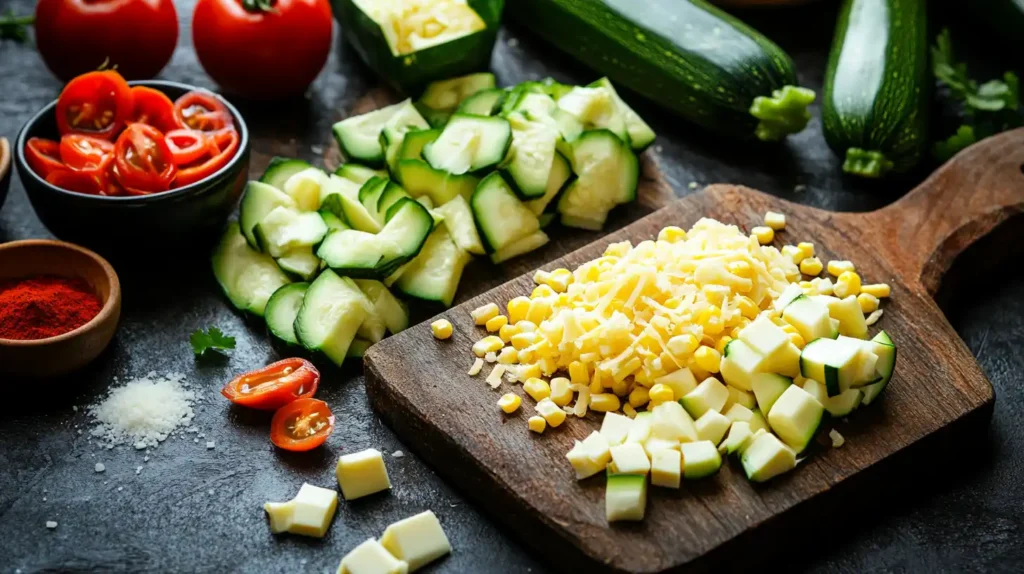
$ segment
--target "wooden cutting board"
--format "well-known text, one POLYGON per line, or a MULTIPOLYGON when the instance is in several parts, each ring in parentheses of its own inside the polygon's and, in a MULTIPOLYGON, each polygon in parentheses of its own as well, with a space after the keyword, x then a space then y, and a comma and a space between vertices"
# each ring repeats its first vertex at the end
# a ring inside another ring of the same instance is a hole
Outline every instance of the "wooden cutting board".
POLYGON ((748 482, 735 460, 730 460, 714 478, 685 483, 681 490, 650 487, 645 522, 608 525, 604 517, 604 475, 577 482, 565 456, 572 444, 600 427, 596 413, 536 436, 525 424, 534 404, 517 385, 503 383, 499 390, 490 390, 482 375, 472 378, 465 373, 473 361, 470 345, 485 334, 470 318, 469 311, 487 302, 503 303, 532 291, 532 273, 522 276, 443 313, 455 326, 455 335, 448 341, 435 340, 426 321, 372 347, 365 357, 367 393, 375 410, 421 458, 558 570, 575 571, 598 564, 611 571, 652 572, 674 569, 703 571, 726 564, 756 563, 778 545, 799 546, 801 533, 826 528, 882 488, 888 488, 900 458, 941 470, 941 458, 925 454, 925 448, 954 448, 947 440, 988 423, 994 399, 993 390, 969 351, 932 299, 944 274, 958 253, 1024 208, 1024 128, 989 139, 965 151, 896 203, 871 213, 833 213, 793 204, 748 188, 720 184, 684 198, 543 268, 574 267, 600 255, 609 242, 653 239, 668 224, 687 228, 703 216, 751 229, 769 209, 787 214, 787 228, 777 236, 776 245, 813 240, 822 260, 852 259, 866 282, 888 282, 893 296, 883 303, 884 316, 872 330, 886 329, 899 348, 895 378, 879 400, 852 413, 848 420, 830 423, 848 439, 842 449, 823 449, 793 471, 763 486, 748 482), (497 397, 508 391, 524 396, 523 408, 509 417, 496 408, 497 397))

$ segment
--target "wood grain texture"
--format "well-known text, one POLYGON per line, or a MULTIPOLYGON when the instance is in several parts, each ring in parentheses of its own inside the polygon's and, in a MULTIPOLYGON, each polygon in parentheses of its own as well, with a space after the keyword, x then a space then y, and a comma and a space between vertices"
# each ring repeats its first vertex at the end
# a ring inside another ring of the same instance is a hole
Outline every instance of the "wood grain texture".
POLYGON ((553 564, 578 567, 580 558, 613 571, 655 572, 673 569, 708 570, 723 562, 738 563, 799 532, 789 528, 801 524, 812 529, 835 510, 849 510, 886 471, 897 468, 893 455, 953 437, 970 423, 986 422, 994 400, 993 390, 970 353, 931 298, 944 271, 963 249, 1021 210, 1024 203, 1024 129, 987 140, 964 152, 900 201, 874 213, 838 214, 793 204, 742 186, 717 185, 678 201, 602 239, 542 267, 574 267, 599 255, 611 241, 653 239, 664 225, 688 227, 704 216, 748 229, 760 223, 767 209, 787 213, 788 223, 777 244, 813 241, 822 260, 852 259, 866 282, 889 282, 893 295, 883 306, 886 314, 877 326, 890 333, 900 348, 895 377, 881 400, 832 425, 848 439, 845 447, 818 452, 794 471, 764 485, 751 484, 733 460, 714 478, 684 484, 678 491, 652 487, 644 523, 607 525, 604 515, 604 480, 599 476, 578 483, 564 456, 574 441, 599 428, 600 418, 592 414, 536 436, 524 424, 534 405, 519 386, 506 383, 492 391, 482 379, 464 374, 473 360, 469 346, 485 333, 474 325, 468 311, 486 302, 504 303, 533 289, 529 273, 443 313, 455 325, 455 335, 448 341, 435 341, 426 322, 373 346, 366 356, 367 391, 373 408, 421 457, 553 564), (494 404, 505 391, 524 395, 524 408, 507 417, 494 404))

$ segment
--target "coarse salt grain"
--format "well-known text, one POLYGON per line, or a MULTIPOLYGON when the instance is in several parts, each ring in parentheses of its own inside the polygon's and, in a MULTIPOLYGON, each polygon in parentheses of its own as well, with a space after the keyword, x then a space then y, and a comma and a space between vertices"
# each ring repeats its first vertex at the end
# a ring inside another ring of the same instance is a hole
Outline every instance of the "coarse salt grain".
POLYGON ((196 395, 186 386, 184 374, 174 373, 162 377, 152 372, 144 377, 133 380, 112 390, 102 402, 89 408, 89 412, 95 420, 97 426, 91 432, 92 436, 98 438, 101 444, 109 449, 121 444, 132 444, 137 449, 155 447, 178 428, 190 424, 195 415, 192 406, 196 395))
POLYGON ((51 529, 56 529, 58 525, 59 524, 55 521, 47 521, 45 524, 46 528, 51 529))

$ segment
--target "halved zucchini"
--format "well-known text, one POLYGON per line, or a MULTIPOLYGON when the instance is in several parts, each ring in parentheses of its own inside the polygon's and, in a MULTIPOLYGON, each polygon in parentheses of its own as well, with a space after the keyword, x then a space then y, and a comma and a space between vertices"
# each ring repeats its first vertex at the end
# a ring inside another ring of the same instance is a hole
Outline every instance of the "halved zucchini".
POLYGON ((289 345, 297 345, 298 341, 294 328, 294 324, 306 292, 309 287, 310 283, 294 283, 280 287, 267 302, 265 313, 265 321, 272 336, 289 345))
POLYGON ((251 180, 246 186, 240 205, 239 223, 241 231, 250 246, 256 249, 260 248, 254 233, 254 228, 274 209, 281 206, 297 210, 298 206, 292 198, 279 189, 266 183, 251 180))
POLYGON ((432 167, 454 174, 474 173, 498 165, 507 155, 512 139, 511 127, 506 119, 497 117, 474 116, 462 114, 454 114, 438 138, 423 149, 423 156, 432 167))
POLYGON ((283 190, 285 182, 293 175, 311 167, 309 163, 299 159, 277 157, 273 157, 266 169, 259 179, 260 182, 273 186, 280 190, 283 190))
POLYGON ((558 203, 558 210, 562 217, 563 224, 572 226, 580 221, 593 222, 602 226, 612 208, 618 205, 631 202, 635 199, 639 175, 639 164, 636 156, 629 146, 608 130, 596 130, 583 133, 572 145, 572 167, 578 177, 565 191, 558 203))
POLYGON ((279 288, 291 282, 272 258, 252 249, 242 235, 238 223, 232 222, 227 227, 211 258, 211 262, 215 277, 224 292, 236 308, 262 316, 270 296, 279 288))
POLYGON ((487 252, 495 252, 540 230, 540 226, 536 215, 519 200, 500 172, 495 172, 483 179, 471 198, 470 205, 487 252))
POLYGON ((366 297, 351 279, 340 277, 328 268, 308 288, 295 321, 295 332, 298 340, 305 348, 315 351, 322 351, 334 364, 341 365, 356 334, 369 312, 366 297))
POLYGON ((465 266, 471 259, 471 255, 457 246, 452 240, 444 226, 440 226, 430 234, 419 256, 406 266, 394 284, 396 288, 406 295, 420 299, 438 302, 449 308, 452 304, 465 266))
POLYGON ((334 124, 332 130, 342 152, 351 161, 357 161, 372 167, 382 167, 384 163, 384 151, 380 143, 380 137, 385 124, 396 114, 407 106, 411 107, 411 100, 407 100, 400 103, 357 116, 351 117, 334 124))
POLYGON ((396 210, 383 229, 376 235, 350 230, 330 233, 316 253, 330 267, 343 274, 354 277, 380 279, 387 277, 403 264, 416 257, 434 226, 433 218, 421 204, 409 198, 402 198, 391 208, 396 210))

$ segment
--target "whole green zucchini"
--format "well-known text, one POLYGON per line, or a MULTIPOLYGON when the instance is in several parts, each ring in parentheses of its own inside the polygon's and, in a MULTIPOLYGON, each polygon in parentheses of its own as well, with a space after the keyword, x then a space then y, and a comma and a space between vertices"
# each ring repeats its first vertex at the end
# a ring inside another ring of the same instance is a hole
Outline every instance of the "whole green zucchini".
POLYGON ((902 172, 917 166, 927 147, 928 109, 932 82, 929 71, 926 0, 845 0, 842 6, 826 72, 822 112, 824 135, 830 147, 844 159, 843 171, 865 177, 880 177, 889 172, 902 172))
POLYGON ((507 6, 509 16, 568 54, 627 88, 714 132, 737 137, 774 141, 803 129, 811 116, 806 107, 815 99, 812 91, 795 87, 797 80, 791 59, 780 47, 746 24, 702 0, 516 0, 507 6))
MULTIPOLYGON (((466 4, 479 18, 484 26, 470 33, 461 32, 443 43, 428 44, 413 51, 406 51, 395 45, 399 40, 392 25, 378 21, 380 13, 404 4, 400 1, 374 0, 331 0, 335 15, 345 36, 366 64, 383 79, 398 90, 410 95, 417 95, 429 82, 486 70, 490 62, 504 7, 505 0, 467 0, 466 4)), ((443 2, 428 3, 424 9, 443 9, 443 2)), ((440 20, 446 19, 442 13, 440 20)))

